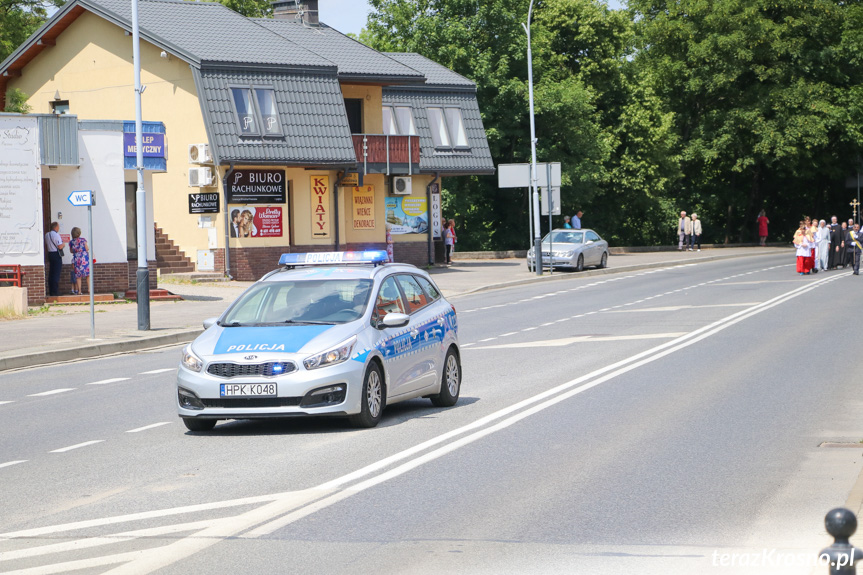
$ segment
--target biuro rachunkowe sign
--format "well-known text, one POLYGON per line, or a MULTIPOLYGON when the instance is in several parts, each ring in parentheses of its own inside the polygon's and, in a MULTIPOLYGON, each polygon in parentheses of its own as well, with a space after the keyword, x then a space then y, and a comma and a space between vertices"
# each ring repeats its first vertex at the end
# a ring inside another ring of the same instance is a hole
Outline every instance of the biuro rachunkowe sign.
POLYGON ((227 191, 228 203, 247 204, 278 204, 286 202, 287 186, 284 170, 242 169, 237 169, 230 174, 227 179, 227 191))
POLYGON ((219 213, 220 209, 219 193, 194 193, 189 195, 189 214, 219 213))

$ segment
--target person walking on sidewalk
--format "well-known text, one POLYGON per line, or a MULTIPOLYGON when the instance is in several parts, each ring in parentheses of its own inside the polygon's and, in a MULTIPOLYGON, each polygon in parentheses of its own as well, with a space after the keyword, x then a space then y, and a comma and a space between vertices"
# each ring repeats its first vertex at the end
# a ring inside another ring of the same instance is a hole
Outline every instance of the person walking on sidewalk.
POLYGON ((582 224, 581 219, 583 215, 583 210, 578 210, 575 215, 571 219, 571 224, 573 229, 579 230, 582 228, 582 224))
POLYGON ((765 246, 768 234, 768 228, 769 220, 766 216, 765 210, 761 210, 757 219, 758 230, 759 240, 760 246, 765 246))
POLYGON ((75 285, 72 291, 73 295, 82 295, 82 279, 90 276, 90 260, 89 251, 86 239, 81 237, 81 229, 75 226, 71 231, 71 239, 69 243, 70 251, 72 255, 72 261, 75 277, 75 285))
POLYGON ((62 251, 65 245, 59 233, 59 223, 55 221, 51 223, 49 232, 45 236, 45 241, 49 265, 48 285, 49 291, 49 296, 59 296, 59 286, 62 269, 62 251))
POLYGON ((452 261, 452 256, 456 239, 454 228, 454 220, 450 219, 444 223, 445 260, 447 265, 451 265, 452 261))
POLYGON ((681 211, 677 226, 677 232, 679 240, 678 251, 682 251, 685 244, 688 244, 688 236, 691 232, 691 221, 687 216, 685 211, 681 211))
POLYGON ((689 251, 692 251, 697 242, 697 251, 700 252, 701 251, 700 244, 700 239, 702 232, 702 225, 696 213, 693 213, 691 217, 691 232, 689 246, 689 251))
POLYGON ((570 216, 566 215, 568 216, 564 216, 564 221, 563 228, 566 229, 572 229, 571 220, 570 216))

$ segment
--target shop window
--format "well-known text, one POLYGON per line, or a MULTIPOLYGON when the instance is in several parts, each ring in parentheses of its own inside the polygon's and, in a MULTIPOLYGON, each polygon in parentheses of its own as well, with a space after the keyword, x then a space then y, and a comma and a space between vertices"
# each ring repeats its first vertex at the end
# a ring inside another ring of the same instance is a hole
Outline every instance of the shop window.
POLYGON ((51 102, 52 114, 65 114, 69 113, 70 108, 68 100, 55 100, 51 102))
POLYGON ((283 134, 280 120, 276 105, 275 93, 272 88, 234 87, 231 90, 236 119, 242 136, 279 136, 283 134))

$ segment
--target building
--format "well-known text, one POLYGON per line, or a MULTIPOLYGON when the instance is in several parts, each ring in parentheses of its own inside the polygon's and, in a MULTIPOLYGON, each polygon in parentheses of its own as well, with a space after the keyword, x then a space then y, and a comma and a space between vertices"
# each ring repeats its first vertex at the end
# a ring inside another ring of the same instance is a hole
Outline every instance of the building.
MULTIPOLYGON (((149 168, 145 186, 153 208, 148 217, 185 255, 162 258, 148 247, 148 257, 165 272, 172 269, 224 272, 237 279, 254 280, 273 268, 281 252, 385 248, 389 230, 395 259, 424 266, 434 259, 433 242, 440 232, 439 193, 442 176, 494 173, 473 82, 417 54, 388 54, 375 51, 316 21, 316 2, 276 1, 273 19, 248 19, 217 3, 170 0, 140 0, 139 5, 144 118, 149 124, 143 148, 149 168)), ((111 163, 124 165, 122 180, 78 177, 73 184, 87 187, 113 206, 123 205, 127 217, 108 219, 102 213, 95 232, 97 280, 103 263, 98 246, 112 243, 127 253, 127 275, 135 276, 134 205, 134 169, 134 134, 128 134, 129 119, 135 118, 130 5, 126 0, 71 0, 0 65, 0 95, 13 87, 25 92, 35 114, 75 115, 79 139, 96 126, 120 135, 122 144, 111 163)), ((81 170, 81 161, 66 166, 46 164, 42 170, 45 222, 56 220, 65 200, 66 186, 56 181, 64 170, 81 170)), ((121 279, 107 291, 127 289, 121 279)))

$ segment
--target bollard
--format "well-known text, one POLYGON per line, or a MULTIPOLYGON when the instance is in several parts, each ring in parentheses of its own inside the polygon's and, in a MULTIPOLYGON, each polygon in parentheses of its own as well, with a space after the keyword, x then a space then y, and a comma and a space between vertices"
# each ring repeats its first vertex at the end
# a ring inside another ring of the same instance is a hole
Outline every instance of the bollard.
POLYGON ((832 545, 822 550, 820 556, 829 558, 829 575, 856 575, 856 562, 863 559, 863 553, 851 545, 849 539, 855 532, 857 528, 857 519, 853 512, 844 508, 835 508, 827 513, 825 517, 825 527, 827 531, 835 540, 832 545))

